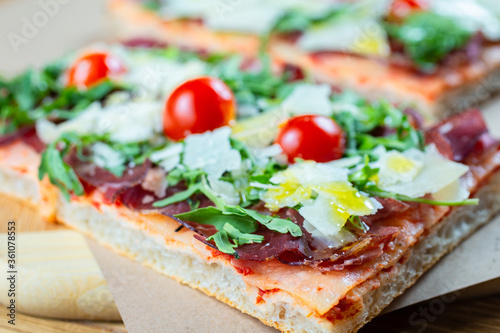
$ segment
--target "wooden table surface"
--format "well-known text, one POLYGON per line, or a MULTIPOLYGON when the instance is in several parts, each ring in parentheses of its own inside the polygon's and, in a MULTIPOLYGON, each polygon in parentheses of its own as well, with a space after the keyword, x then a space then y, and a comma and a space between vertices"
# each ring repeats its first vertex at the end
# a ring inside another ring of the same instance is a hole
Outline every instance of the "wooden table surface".
MULTIPOLYGON (((464 333, 500 333, 500 295, 490 295, 490 296, 450 302, 445 302, 438 299, 409 307, 378 317, 362 329, 360 333, 376 333, 385 332, 389 333, 420 332, 464 333)), ((115 323, 80 321, 66 321, 35 317, 17 312, 16 319, 17 323, 15 327, 7 323, 6 309, 3 305, 0 310, 0 332, 18 332, 27 333, 38 332, 59 333, 66 332, 85 333, 110 332, 123 333, 127 331, 123 323, 115 323)), ((64 228, 62 226, 46 223, 39 218, 35 210, 10 199, 0 197, 0 232, 5 232, 7 221, 15 218, 18 232, 64 228)))

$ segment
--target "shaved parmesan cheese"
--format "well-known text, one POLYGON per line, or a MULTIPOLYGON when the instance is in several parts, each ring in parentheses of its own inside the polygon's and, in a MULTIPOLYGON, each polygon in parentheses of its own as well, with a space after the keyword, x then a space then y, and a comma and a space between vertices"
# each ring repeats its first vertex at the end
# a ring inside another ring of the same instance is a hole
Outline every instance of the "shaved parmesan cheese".
POLYGON ((439 153, 434 145, 431 145, 426 148, 423 160, 422 159, 423 166, 416 176, 409 180, 404 177, 400 178, 399 181, 393 184, 379 184, 379 187, 384 190, 408 196, 414 198, 421 197, 428 193, 432 194, 444 189, 449 185, 456 181, 470 169, 465 165, 451 161, 444 157, 439 153))
POLYGON ((292 0, 261 0, 243 1, 239 0, 235 1, 227 0, 216 1, 196 0, 171 0, 162 6, 160 12, 163 17, 167 19, 184 18, 201 18, 206 26, 213 30, 248 33, 260 35, 269 33, 281 17, 291 10, 295 10, 303 12, 309 15, 316 16, 324 12, 337 5, 336 1, 328 0, 316 0, 312 1, 292 0))
POLYGON ((233 136, 234 138, 244 142, 248 147, 258 147, 260 148, 269 146, 274 140, 279 130, 279 125, 281 124, 289 118, 289 114, 281 107, 276 107, 278 108, 271 109, 253 117, 250 117, 246 119, 237 121, 233 129, 233 136))
MULTIPOLYGON (((267 147, 261 148, 249 148, 249 152, 250 152, 256 165, 264 169, 266 165, 273 157, 275 160, 281 160, 283 157, 286 161, 286 156, 284 156, 281 146, 277 144, 272 145, 267 147)), ((287 163, 282 163, 285 164, 287 163)))
POLYGON ((336 235, 332 236, 326 236, 322 233, 310 223, 306 220, 304 220, 303 226, 313 237, 312 241, 312 245, 317 248, 324 247, 334 248, 338 248, 344 246, 357 240, 356 236, 344 228, 341 229, 336 235))
POLYGON ((233 184, 225 181, 219 180, 212 176, 208 176, 208 183, 212 191, 219 197, 224 200, 225 203, 229 205, 238 205, 240 202, 240 197, 233 184))
POLYGON ((63 123, 57 125, 46 120, 42 119, 38 120, 36 125, 38 134, 43 142, 50 143, 56 140, 64 133, 71 132, 75 132, 79 134, 110 134, 110 139, 117 142, 126 143, 145 141, 149 139, 162 130, 162 118, 163 106, 161 102, 131 102, 122 104, 110 105, 103 108, 100 104, 96 102, 91 105, 78 116, 63 123))
POLYGON ((219 6, 215 6, 215 10, 209 12, 208 15, 204 15, 206 25, 211 29, 215 30, 248 33, 262 35, 270 32, 280 17, 285 14, 283 8, 260 5, 256 6, 255 1, 249 2, 244 1, 233 7, 228 5, 223 6, 219 2, 219 6))
POLYGON ((198 0, 171 0, 167 2, 163 1, 163 4, 160 10, 162 17, 167 19, 186 18, 199 18, 204 16, 208 12, 214 9, 214 1, 198 0))
POLYGON ((315 201, 311 204, 306 204, 299 210, 299 214, 305 218, 312 226, 317 229, 325 236, 337 236, 351 215, 360 216, 373 214, 382 207, 379 202, 371 198, 361 196, 353 187, 345 186, 343 189, 341 185, 338 191, 320 191, 315 201))
POLYGON ((294 88, 293 92, 283 101, 282 108, 288 113, 293 115, 310 114, 317 114, 326 116, 330 116, 332 113, 332 108, 330 99, 331 87, 325 84, 320 85, 312 84, 300 84, 294 88))
POLYGON ((360 193, 347 179, 348 168, 337 168, 327 164, 308 161, 292 165, 288 169, 276 174, 271 178, 271 182, 280 186, 267 188, 261 199, 266 203, 266 207, 272 211, 276 211, 284 207, 293 207, 301 203, 302 207, 299 212, 305 219, 325 236, 332 236, 338 233, 351 215, 361 216, 374 214, 381 206, 379 202, 360 193))
POLYGON ((274 175, 270 180, 273 184, 279 184, 287 182, 293 182, 307 186, 314 186, 332 182, 347 182, 348 174, 348 169, 342 168, 338 168, 327 163, 317 163, 310 161, 305 161, 307 162, 298 163, 291 165, 288 169, 274 175))
POLYGON ((386 32, 378 21, 370 19, 366 19, 347 18, 338 20, 320 28, 307 30, 298 40, 298 45, 302 48, 308 51, 340 51, 369 56, 387 57, 390 53, 390 48, 386 32))
POLYGON ((299 209, 299 214, 325 236, 334 236, 341 230, 350 214, 340 211, 327 196, 319 195, 311 205, 306 205, 299 209))
POLYGON ((101 142, 98 142, 92 145, 92 150, 94 157, 94 162, 98 167, 105 168, 109 170, 122 167, 125 163, 125 159, 123 155, 106 144, 101 142))
POLYGON ((342 13, 320 27, 307 30, 298 40, 298 45, 302 48, 309 51, 341 51, 370 56, 387 57, 390 53, 390 48, 386 32, 380 22, 380 18, 387 14, 391 0, 361 0, 353 3, 342 13))
POLYGON ((338 168, 346 168, 354 166, 360 163, 362 159, 360 156, 356 156, 352 157, 348 157, 340 159, 325 163, 327 165, 331 167, 338 168))
POLYGON ((459 178, 445 187, 438 191, 433 194, 433 199, 440 201, 462 201, 468 199, 470 195, 470 193, 465 185, 461 181, 459 178))
POLYGON ((181 158, 181 154, 183 150, 183 144, 177 143, 178 144, 173 144, 161 150, 155 152, 150 155, 150 160, 155 163, 159 165, 167 172, 173 170, 180 162, 181 158))
POLYGON ((37 134, 44 143, 49 144, 57 140, 63 133, 72 132, 79 134, 88 134, 93 133, 96 129, 96 119, 100 112, 101 108, 99 103, 93 103, 77 117, 71 120, 69 120, 59 125, 53 123, 44 118, 40 118, 36 123, 36 128, 37 134))
POLYGON ((186 63, 181 63, 165 59, 150 59, 138 61, 131 57, 129 70, 121 79, 123 83, 131 85, 138 96, 143 99, 166 99, 175 88, 187 80, 206 75, 207 71, 205 64, 198 60, 192 60, 186 63))
POLYGON ((378 161, 373 163, 373 167, 379 168, 378 179, 378 184, 382 186, 387 186, 395 184, 399 182, 409 182, 413 180, 422 169, 425 156, 424 153, 416 149, 411 149, 402 153, 395 151, 391 151, 382 153, 378 161))
POLYGON ((229 139, 232 130, 228 127, 222 127, 211 132, 207 132, 202 134, 189 135, 185 140, 185 148, 183 160, 183 164, 192 170, 201 169, 214 178, 219 179, 225 171, 231 171, 241 169, 242 163, 241 156, 239 152, 231 147, 229 139))

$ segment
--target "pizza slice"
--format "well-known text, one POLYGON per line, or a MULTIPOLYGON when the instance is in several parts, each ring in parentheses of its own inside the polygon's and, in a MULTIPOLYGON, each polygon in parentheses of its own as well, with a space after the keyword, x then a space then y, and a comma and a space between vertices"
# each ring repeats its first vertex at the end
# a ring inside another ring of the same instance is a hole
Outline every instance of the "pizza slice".
POLYGON ((110 11, 118 37, 123 39, 138 38, 194 49, 240 53, 250 57, 256 56, 260 49, 268 49, 275 61, 296 66, 321 81, 343 89, 353 89, 369 98, 384 97, 395 103, 410 103, 431 122, 485 101, 497 90, 500 61, 498 41, 500 37, 500 7, 497 2, 488 0, 432 1, 421 0, 301 1, 254 1, 248 2, 181 0, 132 1, 128 0, 113 0, 110 4, 110 11))
POLYGON ((353 332, 369 321, 447 252, 500 210, 500 143, 490 136, 479 110, 468 111, 428 129, 422 128, 422 119, 411 109, 402 110, 385 101, 369 102, 351 93, 336 93, 328 86, 292 79, 288 71, 274 72, 267 61, 249 62, 241 58, 187 53, 174 49, 146 49, 100 44, 79 54, 74 54, 40 71, 28 72, 14 80, 1 82, 2 139, 0 170, 3 180, 0 191, 29 200, 39 193, 38 202, 50 208, 56 220, 88 234, 124 254, 286 332, 353 332), (29 182, 34 189, 31 196, 24 190, 29 182))

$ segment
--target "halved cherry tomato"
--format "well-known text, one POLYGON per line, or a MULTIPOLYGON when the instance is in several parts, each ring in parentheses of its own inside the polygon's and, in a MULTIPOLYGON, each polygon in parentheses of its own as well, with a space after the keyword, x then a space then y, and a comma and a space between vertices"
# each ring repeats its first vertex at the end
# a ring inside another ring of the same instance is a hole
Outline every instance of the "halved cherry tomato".
POLYGON ((420 11, 427 10, 429 6, 426 0, 394 0, 391 6, 389 17, 394 20, 399 21, 403 19, 410 14, 416 11, 420 11))
POLYGON ((304 115, 294 117, 287 121, 280 130, 276 139, 276 143, 280 145, 283 151, 288 157, 289 162, 293 163, 297 157, 306 160, 313 160, 317 162, 326 162, 341 158, 343 155, 345 147, 345 135, 341 127, 335 121, 328 117, 317 115, 304 115))
POLYGON ((164 132, 167 137, 174 140, 180 140, 191 134, 206 132, 224 126, 230 125, 234 122, 236 106, 235 98, 230 88, 221 79, 210 77, 200 77, 186 82, 177 87, 171 94, 166 102, 164 113, 164 132))
POLYGON ((68 75, 68 86, 74 86, 80 88, 87 88, 111 76, 120 74, 125 72, 125 67, 117 57, 103 52, 88 53, 75 61, 75 62, 69 70, 68 75))

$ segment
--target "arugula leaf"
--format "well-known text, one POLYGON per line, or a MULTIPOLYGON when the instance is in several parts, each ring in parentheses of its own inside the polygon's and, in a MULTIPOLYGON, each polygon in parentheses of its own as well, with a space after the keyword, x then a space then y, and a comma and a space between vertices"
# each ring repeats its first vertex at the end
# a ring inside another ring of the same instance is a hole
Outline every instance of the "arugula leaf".
POLYGON ((265 226, 269 229, 281 233, 289 233, 295 237, 299 237, 303 234, 299 226, 289 220, 284 219, 258 213, 257 211, 252 210, 243 208, 239 206, 226 206, 225 208, 226 212, 237 214, 244 216, 246 215, 257 221, 261 224, 265 226))
POLYGON ((264 240, 264 236, 248 233, 244 233, 239 230, 229 223, 226 223, 223 228, 224 231, 226 231, 229 237, 234 240, 236 245, 238 246, 246 244, 259 243, 260 243, 264 240))
POLYGON ((62 157, 63 153, 56 148, 56 142, 47 147, 47 149, 42 154, 38 177, 41 181, 47 174, 51 183, 58 187, 65 198, 69 200, 70 196, 70 192, 72 192, 76 195, 83 195, 84 191, 83 186, 74 172, 71 167, 64 162, 62 157))
MULTIPOLYGON (((346 155, 350 157, 368 155, 375 159, 377 157, 372 154, 372 150, 380 144, 389 150, 394 150, 403 151, 411 148, 424 149, 424 144, 423 133, 412 126, 407 115, 387 102, 383 101, 372 103, 362 99, 358 99, 349 101, 358 108, 358 114, 354 115, 352 112, 342 111, 336 113, 333 117, 338 124, 343 128, 346 133, 346 155), (374 134, 376 130, 381 128, 392 129, 395 133, 383 136, 377 136, 374 134)), ((334 102, 338 97, 334 97, 334 102)))
POLYGON ((463 47, 470 39, 472 35, 471 31, 452 18, 446 17, 431 11, 417 12, 406 17, 402 24, 387 24, 386 29, 390 37, 403 44, 405 53, 409 56, 420 69, 426 71, 431 71, 436 68, 436 64, 442 60, 452 51, 463 47))
POLYGON ((218 250, 224 253, 237 256, 237 252, 233 249, 238 246, 237 244, 230 241, 228 232, 224 230, 221 230, 206 239, 208 241, 214 241, 216 246, 218 250))
POLYGON ((239 56, 234 56, 223 61, 219 61, 212 67, 213 74, 221 79, 230 87, 234 94, 239 105, 249 105, 256 106, 262 111, 267 105, 277 103, 288 94, 292 92, 289 87, 294 84, 288 82, 289 73, 285 72, 280 74, 273 73, 270 58, 266 55, 260 56, 261 65, 260 70, 241 70, 243 61, 243 58, 239 56))
POLYGON ((49 94, 48 90, 49 82, 43 82, 41 74, 32 70, 29 70, 10 81, 2 80, 2 99, 0 99, 0 134, 7 134, 13 132, 19 128, 31 123, 29 111, 34 107, 38 100, 45 98, 49 94))
POLYGON ((379 172, 379 168, 372 168, 369 164, 370 160, 368 155, 364 155, 364 166, 359 170, 353 173, 348 176, 348 180, 358 188, 365 188, 379 172))
MULTIPOLYGON (((213 202, 216 204, 216 207, 200 208, 191 212, 176 217, 183 219, 200 223, 206 223, 201 221, 208 218, 212 219, 216 214, 237 217, 241 217, 252 221, 256 221, 264 225, 269 229, 282 233, 290 233, 296 237, 301 236, 302 232, 299 226, 288 220, 283 219, 261 214, 255 211, 238 206, 234 206, 226 205, 208 186, 205 176, 201 176, 201 180, 192 183, 186 190, 177 193, 165 199, 158 201, 153 204, 154 207, 162 207, 186 200, 196 193, 201 192, 213 202)), ((216 224, 216 220, 210 220, 209 224, 213 225, 220 229, 222 225, 216 224)))
POLYGON ((153 203, 153 207, 163 207, 179 202, 187 200, 189 198, 196 193, 200 191, 200 187, 199 183, 194 185, 190 186, 187 190, 176 193, 173 195, 162 200, 157 201, 153 203))
POLYGON ((234 214, 216 207, 204 207, 190 212, 174 215, 175 217, 183 220, 195 222, 197 223, 211 225, 217 228, 217 230, 223 230, 224 224, 229 223, 242 232, 247 233, 256 232, 258 225, 256 221, 247 215, 234 214))
POLYGON ((206 239, 215 241, 216 245, 221 252, 232 254, 236 253, 235 248, 241 245, 251 243, 261 243, 265 237, 258 235, 251 234, 257 230, 259 223, 266 226, 268 229, 282 233, 290 233, 295 237, 300 237, 302 234, 300 227, 291 221, 262 214, 255 211, 236 206, 226 206, 222 208, 213 207, 200 208, 186 213, 174 215, 178 219, 214 226, 219 232, 206 239))
POLYGON ((227 205, 212 192, 209 188, 204 177, 201 182, 194 184, 184 191, 176 194, 166 199, 153 203, 155 207, 165 206, 173 203, 186 200, 198 191, 203 193, 216 204, 216 207, 209 207, 199 208, 186 213, 173 215, 182 220, 195 222, 214 226, 219 232, 208 239, 216 241, 216 245, 223 253, 235 254, 234 247, 251 242, 262 242, 263 237, 258 235, 251 235, 257 230, 259 223, 265 226, 269 229, 281 233, 289 233, 295 237, 299 237, 303 234, 299 226, 289 220, 262 214, 250 209, 246 209, 240 206, 233 206, 227 205))
POLYGON ((221 252, 233 255, 238 259, 239 257, 235 249, 237 247, 246 244, 257 243, 261 243, 264 239, 264 237, 260 235, 256 235, 247 233, 243 233, 229 223, 226 223, 223 228, 223 230, 221 230, 206 239, 208 241, 214 241, 217 247, 221 252))
POLYGON ((361 230, 359 231, 365 232, 369 230, 369 228, 359 217, 359 216, 352 215, 348 218, 346 226, 347 229, 361 230))
POLYGON ((203 171, 199 170, 191 170, 185 169, 181 167, 177 167, 169 172, 167 176, 167 181, 170 186, 175 186, 182 181, 186 182, 189 186, 197 184, 200 180, 202 175, 203 175, 203 171))

